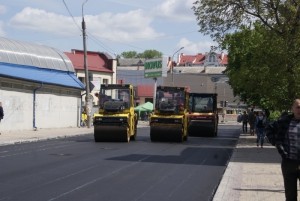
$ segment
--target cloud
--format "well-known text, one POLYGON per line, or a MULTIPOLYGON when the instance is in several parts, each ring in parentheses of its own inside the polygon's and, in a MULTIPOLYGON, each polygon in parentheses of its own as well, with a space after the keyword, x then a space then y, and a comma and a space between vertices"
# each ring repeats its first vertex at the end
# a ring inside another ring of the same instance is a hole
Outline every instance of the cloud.
POLYGON ((217 46, 217 43, 213 42, 213 41, 195 42, 189 40, 185 38, 182 38, 178 43, 177 47, 184 47, 183 53, 188 54, 203 53, 208 52, 211 50, 211 46, 217 46))
POLYGON ((6 36, 6 34, 4 30, 3 22, 1 20, 0 23, 0 36, 6 36))
POLYGON ((6 7, 7 6, 1 5, 0 6, 0 15, 5 14, 7 10, 6 7))
MULTIPOLYGON (((145 16, 143 10, 134 10, 126 13, 121 13, 115 14, 108 12, 97 15, 85 15, 84 17, 87 29, 86 30, 88 34, 108 40, 113 41, 131 42, 135 40, 150 40, 153 38, 161 36, 162 34, 155 31, 151 26, 152 18, 145 16)), ((81 34, 81 25, 82 17, 75 17, 73 20, 71 17, 57 14, 40 9, 27 7, 15 15, 10 21, 10 25, 16 28, 38 31, 57 35, 68 36, 77 35, 81 34)))
POLYGON ((193 12, 191 8, 192 8, 194 0, 167 0, 165 1, 157 7, 153 11, 157 16, 166 17, 172 20, 181 21, 194 21, 195 19, 194 13, 193 12))
POLYGON ((88 26, 90 31, 95 35, 101 38, 105 38, 111 41, 118 41, 129 42, 143 40, 150 40, 163 35, 162 33, 157 33, 151 26, 152 18, 145 16, 143 10, 135 10, 124 13, 112 14, 114 13, 105 13, 100 15, 94 16, 85 16, 86 21, 89 25, 88 26))
MULTIPOLYGON (((4 30, 4 22, 2 21, 0 21, 0 36, 5 36, 6 34, 4 30)), ((4 5, 0 5, 0 15, 1 15, 5 14, 7 9, 6 8, 4 5)))
POLYGON ((21 29, 34 30, 32 31, 51 33, 57 35, 71 35, 75 33, 77 29, 77 34, 80 30, 77 26, 77 28, 71 18, 72 17, 67 17, 62 15, 54 14, 56 13, 46 12, 45 10, 30 8, 31 7, 26 7, 20 12, 15 15, 10 21, 10 25, 16 28, 21 29))

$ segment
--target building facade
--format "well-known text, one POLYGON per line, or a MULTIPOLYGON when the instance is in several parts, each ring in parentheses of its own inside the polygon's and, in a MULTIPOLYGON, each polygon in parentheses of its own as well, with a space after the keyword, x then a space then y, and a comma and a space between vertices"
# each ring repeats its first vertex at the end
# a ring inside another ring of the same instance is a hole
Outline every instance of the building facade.
POLYGON ((81 92, 84 88, 83 83, 76 77, 74 68, 72 63, 64 53, 56 49, 50 47, 3 38, 1 36, 0 41, 0 102, 2 102, 5 116, 1 123, 0 127, 1 131, 27 130, 45 128, 52 128, 75 127, 80 125, 81 92))
MULTIPOLYGON (((98 100, 97 95, 99 92, 101 84, 113 84, 117 83, 116 76, 117 67, 117 63, 116 59, 113 59, 110 55, 101 52, 87 51, 87 65, 89 78, 90 92, 94 108, 98 106, 98 100)), ((70 52, 64 52, 71 61, 74 67, 77 76, 79 80, 86 84, 85 74, 84 61, 84 50, 76 50, 74 49, 70 52)), ((82 91, 82 100, 84 106, 85 104, 85 91, 82 91)))
MULTIPOLYGON (((220 113, 233 114, 237 113, 241 104, 239 98, 234 96, 232 89, 228 83, 228 77, 224 74, 228 61, 227 55, 223 53, 219 54, 215 52, 208 52, 210 53, 191 55, 179 54, 175 62, 173 61, 172 69, 168 69, 167 77, 161 77, 157 79, 157 85, 176 86, 180 86, 189 87, 191 92, 206 93, 218 93, 218 107, 220 113), (226 101, 226 106, 222 104, 226 101)), ((136 86, 137 104, 142 104, 148 101, 153 102, 154 84, 154 79, 144 78, 144 71, 143 64, 146 60, 136 59, 129 59, 125 61, 121 60, 117 69, 117 81, 121 80, 125 83, 130 83, 136 86)))

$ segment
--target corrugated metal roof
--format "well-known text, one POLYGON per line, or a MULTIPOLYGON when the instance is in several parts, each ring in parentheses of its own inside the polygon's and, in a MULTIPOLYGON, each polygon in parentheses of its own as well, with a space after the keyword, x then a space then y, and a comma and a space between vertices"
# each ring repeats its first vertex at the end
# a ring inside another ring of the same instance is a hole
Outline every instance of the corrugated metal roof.
POLYGON ((147 59, 139 58, 134 58, 130 59, 118 59, 119 65, 120 66, 144 66, 145 60, 147 59))
POLYGON ((31 81, 39 83, 50 84, 68 87, 80 89, 84 89, 85 87, 81 81, 77 78, 74 72, 61 71, 57 70, 41 68, 31 66, 12 64, 0 62, 0 77, 9 77, 14 78, 31 81))
POLYGON ((39 83, 44 83, 69 87, 80 89, 84 89, 85 87, 83 83, 75 76, 75 71, 71 61, 63 52, 53 48, 41 45, 18 41, 0 37, 0 76, 5 77, 9 77, 19 79, 27 80, 39 83))
POLYGON ((64 71, 68 71, 75 72, 72 63, 64 53, 54 48, 36 44, 18 41, 1 37, 0 38, 0 60, 1 62, 17 64, 22 65, 34 66, 42 68, 52 69, 64 71))

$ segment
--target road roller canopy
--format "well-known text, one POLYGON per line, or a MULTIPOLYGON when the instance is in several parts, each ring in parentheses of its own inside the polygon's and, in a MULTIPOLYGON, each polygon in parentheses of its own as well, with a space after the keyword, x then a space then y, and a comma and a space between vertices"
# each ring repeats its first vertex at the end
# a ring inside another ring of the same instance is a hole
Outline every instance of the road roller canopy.
POLYGON ((161 112, 169 113, 173 113, 175 114, 183 112, 185 108, 186 100, 186 88, 182 87, 162 87, 158 86, 156 92, 156 100, 155 109, 161 112))
POLYGON ((190 93, 189 98, 189 108, 191 112, 202 113, 211 113, 215 111, 217 106, 216 104, 217 102, 217 94, 209 93, 190 93))
POLYGON ((99 96, 99 103, 100 109, 105 109, 105 107, 123 107, 121 108, 126 109, 130 108, 132 100, 132 86, 130 85, 120 85, 116 84, 104 85, 105 84, 101 85, 99 96))

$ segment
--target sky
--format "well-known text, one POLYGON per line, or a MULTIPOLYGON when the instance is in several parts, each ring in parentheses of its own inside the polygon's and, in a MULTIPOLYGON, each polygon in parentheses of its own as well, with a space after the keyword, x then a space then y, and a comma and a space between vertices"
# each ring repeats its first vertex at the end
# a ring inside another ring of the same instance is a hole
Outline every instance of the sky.
POLYGON ((69 52, 73 49, 83 50, 82 18, 86 24, 86 46, 88 51, 106 52, 113 57, 127 51, 135 51, 140 54, 146 50, 156 50, 163 53, 164 56, 171 56, 176 53, 181 53, 193 55, 200 53, 210 52, 211 46, 218 46, 209 36, 205 36, 199 32, 199 27, 192 9, 193 3, 197 0, 0 0, 0 36, 6 38, 49 46, 65 52, 69 52), (178 51, 181 47, 185 47, 182 50, 178 51))

